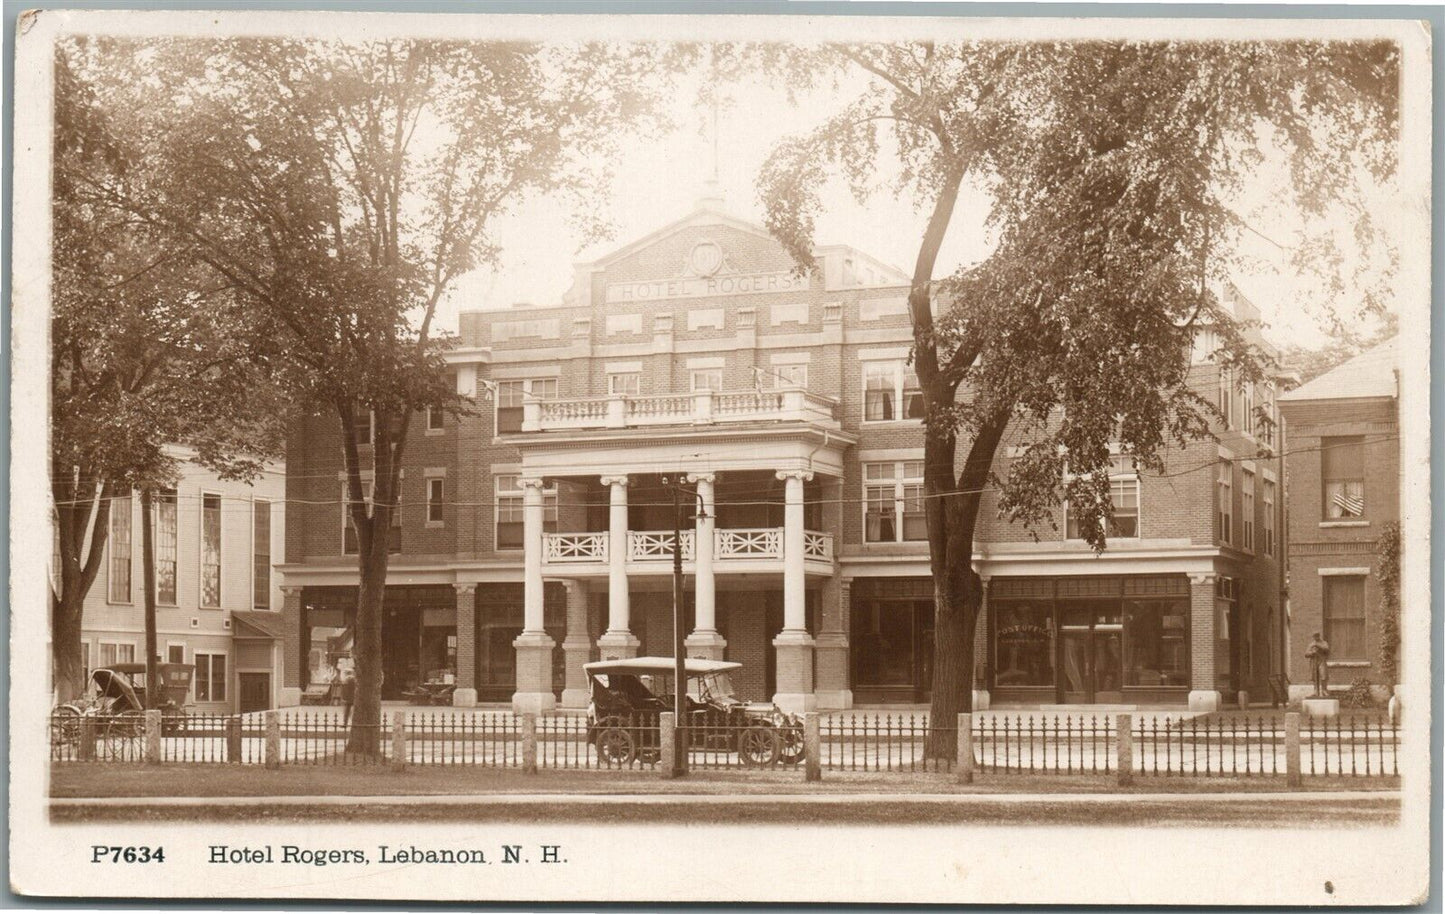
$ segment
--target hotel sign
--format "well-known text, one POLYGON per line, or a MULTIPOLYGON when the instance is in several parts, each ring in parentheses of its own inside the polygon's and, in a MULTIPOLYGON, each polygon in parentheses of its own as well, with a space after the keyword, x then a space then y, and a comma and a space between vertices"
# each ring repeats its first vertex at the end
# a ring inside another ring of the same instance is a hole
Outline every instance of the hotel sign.
POLYGON ((797 275, 788 270, 781 272, 726 274, 655 281, 612 283, 606 286, 606 302, 611 303, 631 303, 670 299, 692 298, 807 290, 810 277, 797 275))

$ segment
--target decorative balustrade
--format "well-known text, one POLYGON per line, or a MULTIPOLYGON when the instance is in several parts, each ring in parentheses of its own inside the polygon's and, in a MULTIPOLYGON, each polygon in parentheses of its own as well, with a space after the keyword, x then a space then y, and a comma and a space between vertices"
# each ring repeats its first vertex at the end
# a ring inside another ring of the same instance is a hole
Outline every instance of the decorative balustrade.
MULTIPOLYGON (((671 531, 628 531, 628 561, 671 561, 673 557, 674 535, 671 531)), ((684 561, 692 561, 694 557, 694 532, 685 530, 681 533, 682 557, 684 561)))
MULTIPOLYGON (((716 529, 714 560, 724 567, 731 561, 758 560, 780 560, 784 557, 783 528, 716 529)), ((543 559, 545 563, 607 565, 610 559, 608 532, 546 533, 543 539, 543 559)), ((673 537, 672 531, 628 531, 627 562, 668 562, 672 561, 673 537)), ((833 561, 833 540, 831 534, 813 531, 804 531, 804 559, 812 561, 833 561)), ((685 529, 682 533, 683 561, 695 561, 695 531, 685 529)))
POLYGON ((715 553, 718 560, 725 560, 735 558, 781 558, 783 554, 782 549, 782 530, 778 528, 765 528, 761 529, 716 529, 716 544, 715 553))
POLYGON ((556 533, 546 534, 544 538, 544 562, 589 563, 606 563, 609 559, 609 533, 556 533))
POLYGON ((804 531, 804 559, 815 559, 831 561, 832 557, 832 536, 828 534, 810 531, 804 531))
POLYGON ((704 425, 729 422, 782 421, 836 423, 837 402, 798 387, 771 390, 714 391, 701 390, 690 393, 641 396, 616 395, 604 398, 529 400, 523 404, 522 432, 641 427, 668 425, 704 425))

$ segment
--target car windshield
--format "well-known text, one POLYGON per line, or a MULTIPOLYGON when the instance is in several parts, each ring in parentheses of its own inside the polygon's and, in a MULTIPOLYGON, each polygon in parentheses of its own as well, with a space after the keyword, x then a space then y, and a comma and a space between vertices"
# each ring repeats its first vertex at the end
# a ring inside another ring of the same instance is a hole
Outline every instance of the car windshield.
POLYGON ((718 672, 700 678, 699 683, 701 690, 700 700, 709 701, 736 700, 729 672, 718 672))

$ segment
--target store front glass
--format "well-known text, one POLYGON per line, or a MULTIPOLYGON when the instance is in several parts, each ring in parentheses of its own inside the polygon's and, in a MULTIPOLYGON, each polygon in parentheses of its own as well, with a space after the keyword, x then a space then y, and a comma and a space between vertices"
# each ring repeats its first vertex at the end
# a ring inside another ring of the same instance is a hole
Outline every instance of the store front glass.
POLYGON ((852 684, 856 703, 921 702, 928 699, 932 684, 934 613, 931 582, 927 579, 860 579, 854 583, 850 616, 850 649, 852 664, 852 684))

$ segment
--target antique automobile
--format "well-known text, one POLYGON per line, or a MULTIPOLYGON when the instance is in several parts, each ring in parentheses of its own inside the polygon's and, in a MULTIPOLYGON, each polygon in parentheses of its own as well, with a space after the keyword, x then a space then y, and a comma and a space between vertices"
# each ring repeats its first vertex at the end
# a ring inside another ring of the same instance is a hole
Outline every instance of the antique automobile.
MULTIPOLYGON (((735 696, 730 675, 743 665, 733 662, 689 658, 684 661, 686 717, 685 732, 692 747, 737 754, 742 764, 752 767, 800 762, 804 753, 802 721, 767 702, 744 702, 735 696)), ((674 710, 675 659, 666 657, 643 657, 592 662, 583 666, 589 680, 588 737, 603 764, 624 765, 638 758, 653 762, 658 756, 658 726, 661 713, 674 710)))
POLYGON ((143 731, 145 710, 158 710, 167 715, 179 714, 188 697, 194 669, 191 664, 161 663, 156 666, 160 687, 156 695, 148 696, 146 686, 146 665, 142 663, 121 663, 93 670, 90 678, 95 689, 85 698, 59 706, 53 714, 53 726, 60 739, 69 742, 78 737, 81 719, 87 712, 99 715, 106 736, 134 736, 143 731))

